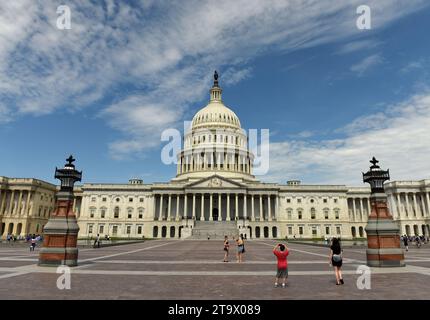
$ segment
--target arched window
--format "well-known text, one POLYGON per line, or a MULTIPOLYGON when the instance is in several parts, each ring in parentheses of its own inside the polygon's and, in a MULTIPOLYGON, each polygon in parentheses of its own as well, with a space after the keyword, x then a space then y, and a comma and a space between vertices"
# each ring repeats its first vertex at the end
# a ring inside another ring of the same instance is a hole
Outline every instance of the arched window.
POLYGON ((105 209, 104 207, 100 209, 100 214, 101 218, 105 218, 106 212, 106 207, 105 209))
POLYGON ((120 210, 120 209, 117 205, 114 209, 114 218, 119 218, 120 210))
POLYGON ((311 208, 311 219, 316 219, 316 209, 315 208, 311 208))

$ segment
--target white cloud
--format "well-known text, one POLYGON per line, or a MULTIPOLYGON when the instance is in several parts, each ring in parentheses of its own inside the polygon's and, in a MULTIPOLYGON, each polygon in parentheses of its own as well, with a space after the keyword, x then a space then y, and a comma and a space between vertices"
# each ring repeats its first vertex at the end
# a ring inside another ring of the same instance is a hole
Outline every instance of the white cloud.
POLYGON ((335 53, 338 54, 346 54, 362 50, 367 50, 375 48, 380 45, 380 42, 376 40, 370 39, 366 39, 364 40, 359 40, 353 41, 341 46, 337 52, 335 53))
POLYGON ((319 141, 302 141, 298 140, 270 143, 270 170, 265 178, 272 181, 284 182, 288 179, 297 178, 309 183, 332 183, 356 185, 361 185, 361 171, 366 171, 369 166, 368 161, 373 155, 380 161, 383 168, 390 168, 391 180, 408 179, 420 179, 429 178, 428 165, 430 161, 430 93, 417 95, 404 102, 397 105, 387 107, 383 112, 358 118, 347 126, 346 134, 343 138, 319 141))
MULTIPOLYGON (((114 93, 118 93, 112 106, 108 105, 102 114, 111 126, 123 133, 124 138, 113 143, 110 147, 126 156, 127 151, 139 153, 155 146, 147 141, 147 133, 152 138, 157 130, 145 130, 137 122, 148 124, 148 119, 155 119, 153 113, 161 117, 158 128, 177 124, 180 119, 191 116, 188 111, 191 104, 202 99, 209 87, 213 70, 218 69, 225 84, 234 84, 250 75, 249 61, 269 50, 291 51, 358 35, 355 8, 362 3, 358 0, 348 1, 268 1, 251 0, 223 1, 187 1, 173 2, 149 1, 131 2, 107 0, 95 3, 84 0, 67 1, 71 8, 72 30, 57 30, 56 25, 58 1, 48 0, 41 2, 30 0, 0 2, 0 99, 3 103, 1 114, 9 120, 25 115, 36 115, 52 113, 61 108, 78 111, 114 93), (118 105, 125 105, 126 112, 119 112, 118 105), (130 84, 136 86, 129 92, 120 89, 129 88, 130 84), (155 112, 154 106, 162 108, 162 113, 155 112), (223 75, 224 71, 232 77, 228 80, 223 75)), ((420 9, 427 4, 424 0, 393 3, 389 0, 379 0, 371 3, 373 16, 372 27, 377 30, 398 18, 420 9)))
POLYGON ((352 72, 356 73, 360 76, 367 71, 372 68, 382 63, 383 59, 380 54, 374 54, 365 58, 356 64, 352 65, 350 69, 352 72))

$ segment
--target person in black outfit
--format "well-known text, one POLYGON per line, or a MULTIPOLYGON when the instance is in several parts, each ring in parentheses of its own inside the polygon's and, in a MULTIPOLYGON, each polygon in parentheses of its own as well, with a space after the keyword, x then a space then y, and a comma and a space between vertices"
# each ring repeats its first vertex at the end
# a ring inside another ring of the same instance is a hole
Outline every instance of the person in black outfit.
POLYGON ((331 247, 330 248, 329 262, 334 268, 335 273, 336 277, 336 285, 344 284, 344 282, 342 276, 341 268, 342 266, 342 250, 340 244, 339 239, 335 238, 333 238, 331 247))
POLYGON ((408 238, 406 234, 403 238, 403 240, 406 251, 408 251, 408 238))

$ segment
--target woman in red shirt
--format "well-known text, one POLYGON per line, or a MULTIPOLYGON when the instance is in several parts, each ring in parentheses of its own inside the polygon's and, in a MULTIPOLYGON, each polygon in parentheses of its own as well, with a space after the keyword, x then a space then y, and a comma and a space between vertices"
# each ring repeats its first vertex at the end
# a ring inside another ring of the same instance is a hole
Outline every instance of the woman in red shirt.
POLYGON ((277 258, 277 271, 275 283, 275 287, 278 287, 278 282, 281 277, 283 281, 282 286, 284 289, 286 285, 286 280, 288 277, 288 269, 287 256, 289 255, 289 251, 285 245, 282 244, 278 244, 274 247, 273 252, 274 254, 277 258))

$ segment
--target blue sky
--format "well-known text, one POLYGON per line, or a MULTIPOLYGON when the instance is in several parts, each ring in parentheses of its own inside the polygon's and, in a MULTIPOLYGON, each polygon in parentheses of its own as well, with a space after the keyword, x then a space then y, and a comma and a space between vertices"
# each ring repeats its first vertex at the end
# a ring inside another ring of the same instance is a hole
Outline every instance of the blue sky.
POLYGON ((84 182, 124 182, 133 177, 140 177, 146 182, 167 181, 176 174, 176 166, 165 166, 159 158, 164 142, 160 141, 161 130, 174 127, 182 131, 184 121, 190 121, 194 113, 207 104, 213 70, 219 70, 224 102, 239 115, 243 128, 270 129, 270 171, 261 180, 285 183, 289 179, 300 179, 305 183, 323 183, 361 185, 361 171, 368 169, 368 161, 374 154, 390 171, 394 180, 429 179, 430 156, 430 42, 427 37, 430 26, 430 6, 424 1, 366 1, 371 9, 372 30, 358 30, 355 24, 357 7, 362 1, 222 1, 191 1, 175 2, 151 1, 70 1, 72 30, 56 29, 58 1, 21 1, 0 3, 0 176, 33 177, 52 182, 55 166, 61 166, 71 152, 77 159, 76 165, 84 172, 84 182))

